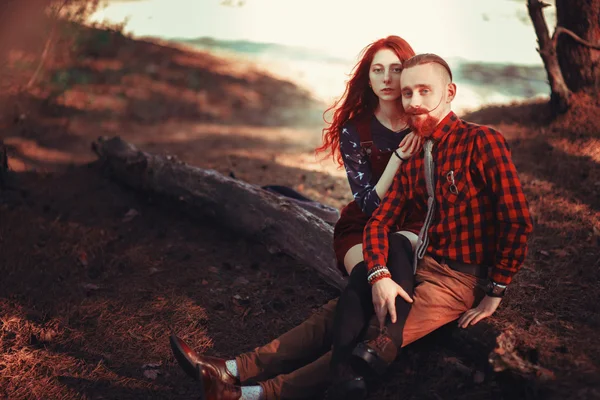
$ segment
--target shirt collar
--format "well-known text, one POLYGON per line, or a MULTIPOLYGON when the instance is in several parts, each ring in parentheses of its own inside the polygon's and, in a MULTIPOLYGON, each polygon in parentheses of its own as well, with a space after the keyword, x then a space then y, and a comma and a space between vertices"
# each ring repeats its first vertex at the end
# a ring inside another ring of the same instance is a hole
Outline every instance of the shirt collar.
POLYGON ((453 111, 450 111, 440 122, 436 127, 432 134, 429 138, 434 140, 434 142, 439 142, 458 125, 459 119, 453 111))

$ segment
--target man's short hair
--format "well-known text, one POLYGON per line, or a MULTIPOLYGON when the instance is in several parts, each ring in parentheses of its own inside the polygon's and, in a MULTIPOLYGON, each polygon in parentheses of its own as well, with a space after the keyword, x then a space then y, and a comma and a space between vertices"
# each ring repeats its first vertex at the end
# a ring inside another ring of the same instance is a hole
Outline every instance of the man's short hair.
POLYGON ((453 78, 451 70, 447 62, 441 57, 435 54, 429 53, 422 53, 414 56, 405 61, 402 66, 404 70, 405 69, 419 65, 434 63, 441 65, 445 69, 449 75, 451 83, 453 78))

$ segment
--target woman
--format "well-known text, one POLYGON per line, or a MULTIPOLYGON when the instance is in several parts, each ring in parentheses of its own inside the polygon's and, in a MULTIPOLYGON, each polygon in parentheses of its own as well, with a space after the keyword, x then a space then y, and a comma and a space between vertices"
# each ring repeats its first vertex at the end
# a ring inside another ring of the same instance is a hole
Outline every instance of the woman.
MULTIPOLYGON (((229 360, 199 355, 177 336, 171 336, 171 346, 176 359, 188 374, 201 382, 205 399, 261 400, 271 398, 315 398, 329 380, 326 370, 329 360, 327 352, 333 340, 334 356, 346 362, 348 350, 355 345, 373 310, 371 291, 362 257, 362 231, 378 201, 388 189, 401 162, 415 153, 420 146, 419 140, 412 136, 399 146, 400 141, 409 134, 398 100, 400 95, 399 78, 401 63, 415 53, 402 38, 391 36, 372 43, 365 49, 341 100, 330 109, 335 109, 333 123, 324 131, 324 144, 317 151, 329 151, 338 162, 346 166, 351 187, 357 199, 345 207, 335 229, 334 244, 341 268, 350 276, 349 283, 333 313, 334 299, 303 323, 262 347, 229 360), (259 382, 253 386, 239 386, 247 382, 259 382)), ((391 243, 388 266, 394 279, 402 285, 408 293, 412 293, 412 246, 407 236, 414 235, 413 223, 403 223, 406 236, 394 235, 401 241, 397 246, 391 243)), ((407 313, 397 304, 399 325, 407 313)))
POLYGON ((362 252, 363 228, 389 188, 400 165, 420 149, 421 139, 409 132, 401 103, 400 75, 403 61, 413 56, 414 52, 408 43, 398 36, 389 36, 367 46, 355 68, 342 98, 325 112, 334 111, 332 123, 324 130, 324 143, 316 152, 328 152, 340 165, 344 165, 354 198, 343 210, 334 230, 334 247, 340 271, 345 275, 349 275, 349 282, 339 300, 335 314, 333 328, 333 351, 331 365, 335 378, 329 395, 335 398, 362 397, 366 389, 362 377, 350 368, 351 354, 363 334, 374 312, 371 294, 371 285, 380 279, 390 277, 405 290, 405 299, 398 297, 396 303, 395 329, 401 329, 410 309, 410 299, 413 287, 412 253, 424 217, 411 216, 408 209, 399 235, 393 235, 387 268, 368 274, 362 252))
MULTIPOLYGON (((398 36, 390 36, 372 43, 363 50, 361 58, 355 67, 344 94, 327 112, 334 111, 333 119, 329 126, 323 130, 323 145, 316 149, 317 153, 328 152, 340 166, 344 165, 354 198, 342 211, 341 216, 334 229, 334 247, 340 271, 345 275, 349 275, 354 267, 362 260, 362 237, 363 229, 372 213, 389 187, 400 165, 420 148, 421 139, 409 131, 401 104, 400 95, 400 75, 402 62, 412 56, 414 52, 408 43, 398 36)), ((409 231, 418 232, 419 224, 415 223, 409 231)), ((411 240, 416 238, 407 233, 411 240)))

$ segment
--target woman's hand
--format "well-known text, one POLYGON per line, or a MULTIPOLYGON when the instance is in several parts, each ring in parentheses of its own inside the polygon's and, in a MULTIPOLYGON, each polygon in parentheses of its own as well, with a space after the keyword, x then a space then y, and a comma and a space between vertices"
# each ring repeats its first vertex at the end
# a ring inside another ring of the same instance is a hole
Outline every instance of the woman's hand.
POLYGON ((404 138, 399 145, 398 149, 396 150, 402 159, 407 160, 419 151, 422 145, 422 138, 418 135, 411 133, 407 134, 404 138))
POLYGON ((384 278, 374 283, 372 287, 372 296, 375 312, 378 318, 381 330, 384 328, 386 315, 389 313, 392 324, 395 323, 397 318, 395 304, 396 296, 400 296, 409 303, 414 302, 405 290, 390 278, 384 278))

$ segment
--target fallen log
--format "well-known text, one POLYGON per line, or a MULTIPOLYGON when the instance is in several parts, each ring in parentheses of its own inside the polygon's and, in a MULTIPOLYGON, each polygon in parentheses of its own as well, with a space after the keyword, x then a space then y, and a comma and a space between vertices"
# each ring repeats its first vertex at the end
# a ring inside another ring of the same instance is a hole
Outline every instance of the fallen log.
POLYGON ((186 164, 174 157, 149 154, 138 149, 133 145, 115 136, 115 138, 100 138, 92 144, 92 148, 114 179, 135 189, 152 192, 185 204, 195 216, 212 218, 227 228, 261 242, 273 253, 282 252, 315 269, 325 281, 339 289, 343 288, 346 282, 337 269, 332 245, 333 235, 333 228, 320 218, 296 204, 259 187, 248 183, 230 178, 212 170, 203 169, 186 164))

